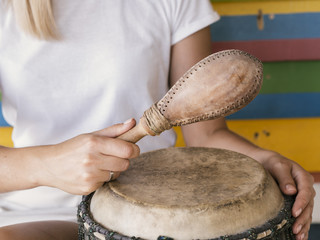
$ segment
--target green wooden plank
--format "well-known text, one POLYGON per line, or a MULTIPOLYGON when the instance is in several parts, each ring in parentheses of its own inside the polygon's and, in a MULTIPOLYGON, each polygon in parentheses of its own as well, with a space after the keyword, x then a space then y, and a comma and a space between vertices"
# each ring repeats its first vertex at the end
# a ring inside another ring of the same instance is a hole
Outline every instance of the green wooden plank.
POLYGON ((268 62, 263 64, 264 68, 264 80, 262 88, 260 93, 309 93, 320 92, 320 61, 294 61, 290 62, 268 62))
MULTIPOLYGON (((218 2, 257 2, 257 3, 261 2, 276 1, 274 0, 209 0, 213 3, 218 2)), ((293 0, 276 0, 279 2, 288 2, 293 0)), ((295 1, 299 1, 302 2, 306 0, 297 0, 295 1)), ((312 0, 315 1, 319 1, 317 0, 312 0)))
MULTIPOLYGON (((301 93, 316 92, 320 92, 320 61, 291 61, 289 62, 267 62, 263 64, 264 70, 264 79, 262 88, 260 93, 301 93)), ((0 102, 1 100, 1 91, 0 93, 0 102)))
MULTIPOLYGON (((273 0, 211 0, 212 3, 219 2, 254 2, 269 1, 275 1, 273 0)), ((289 0, 281 0, 284 1, 291 1, 289 0)))

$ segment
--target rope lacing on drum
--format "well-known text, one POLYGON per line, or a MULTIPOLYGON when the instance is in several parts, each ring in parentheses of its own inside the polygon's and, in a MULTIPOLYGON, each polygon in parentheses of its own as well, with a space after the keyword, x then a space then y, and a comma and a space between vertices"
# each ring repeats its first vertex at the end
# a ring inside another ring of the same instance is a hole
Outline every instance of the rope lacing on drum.
MULTIPOLYGON (((269 221, 263 225, 257 228, 249 230, 245 232, 231 236, 227 235, 212 239, 208 240, 291 240, 295 239, 294 235, 292 231, 292 225, 295 219, 291 214, 291 210, 295 197, 285 196, 285 205, 284 207, 275 218, 269 221)), ((123 236, 118 233, 105 229, 105 228, 92 220, 90 214, 88 214, 90 211, 89 203, 93 193, 87 196, 83 196, 83 201, 79 205, 78 210, 79 236, 78 240, 96 240, 100 239, 95 237, 94 233, 99 233, 105 236, 105 240, 143 240, 140 238, 123 236), (89 232, 84 231, 88 229, 89 232)), ((156 240, 173 240, 173 238, 163 236, 159 236, 156 240)))
POLYGON ((159 240, 173 240, 175 239, 168 237, 164 236, 160 236, 156 239, 159 240))

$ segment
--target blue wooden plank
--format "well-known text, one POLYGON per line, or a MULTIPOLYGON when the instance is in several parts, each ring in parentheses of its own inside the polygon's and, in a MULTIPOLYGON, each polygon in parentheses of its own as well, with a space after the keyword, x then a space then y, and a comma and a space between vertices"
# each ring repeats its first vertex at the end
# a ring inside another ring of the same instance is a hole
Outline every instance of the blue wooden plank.
POLYGON ((4 119, 2 113, 2 105, 0 101, 0 127, 2 127, 9 126, 9 125, 4 119))
POLYGON ((320 117, 320 109, 319 105, 320 101, 320 93, 287 93, 285 94, 260 94, 250 103, 246 107, 235 113, 227 117, 227 119, 259 119, 282 118, 292 118, 315 117, 320 117))
POLYGON ((320 23, 320 13, 299 13, 295 14, 275 14, 273 19, 269 19, 269 15, 264 15, 264 30, 259 30, 257 26, 257 17, 252 15, 240 16, 222 16, 219 21, 211 25, 211 36, 213 41, 236 41, 259 40, 284 39, 314 38, 320 38, 320 33, 319 29, 320 23))
MULTIPOLYGON (((320 117, 320 109, 319 105, 320 101, 320 93, 288 93, 282 94, 260 94, 250 103, 246 107, 235 113, 227 117, 227 119, 251 119, 286 118, 316 117, 320 117)), ((0 126, 9 126, 7 122, 3 119, 1 105, 0 103, 0 126)))
POLYGON ((319 240, 320 238, 320 224, 311 224, 311 226, 309 234, 309 240, 319 240))

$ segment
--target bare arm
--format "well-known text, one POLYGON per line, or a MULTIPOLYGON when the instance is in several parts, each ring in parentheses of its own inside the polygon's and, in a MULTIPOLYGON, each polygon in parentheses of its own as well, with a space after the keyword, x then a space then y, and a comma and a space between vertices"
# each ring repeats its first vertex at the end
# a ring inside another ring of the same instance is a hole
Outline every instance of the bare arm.
MULTIPOLYGON (((260 148, 238 135, 229 130, 223 118, 215 120, 207 121, 184 126, 182 128, 183 135, 187 146, 195 146, 214 147, 227 149, 239 152, 251 157, 261 163, 274 177, 278 182, 281 189, 285 194, 291 195, 297 193, 297 197, 292 210, 293 215, 297 218, 294 224, 293 229, 297 239, 307 239, 310 226, 313 206, 313 201, 315 194, 313 187, 313 180, 312 176, 296 163, 286 158, 275 152, 260 148)), ((192 66, 198 61, 212 53, 209 27, 192 35, 176 44, 172 49, 172 57, 170 79, 172 85, 192 66)))
POLYGON ((23 149, 6 148, 1 146, 0 149, 0 175, 2 176, 0 179, 0 192, 7 192, 15 190, 27 189, 29 188, 38 187, 34 178, 34 173, 33 169, 35 168, 36 162, 31 150, 27 148, 23 149))
POLYGON ((41 146, 22 148, 10 148, 0 147, 0 192, 6 192, 32 188, 40 186, 48 186, 58 188, 67 192, 81 195, 88 194, 96 189, 109 179, 110 171, 117 172, 116 177, 123 171, 127 169, 129 165, 128 159, 138 156, 139 150, 137 145, 115 138, 130 129, 135 125, 135 121, 132 120, 127 123, 114 125, 108 128, 95 132, 81 135, 56 145, 41 146))

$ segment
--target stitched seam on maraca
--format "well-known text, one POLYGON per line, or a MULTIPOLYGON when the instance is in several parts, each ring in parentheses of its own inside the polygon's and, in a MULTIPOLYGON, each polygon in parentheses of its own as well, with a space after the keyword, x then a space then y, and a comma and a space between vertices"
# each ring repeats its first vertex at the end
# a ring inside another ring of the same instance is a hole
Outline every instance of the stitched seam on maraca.
POLYGON ((152 132, 154 132, 155 135, 158 135, 164 131, 170 129, 172 126, 168 120, 162 115, 160 111, 157 107, 156 104, 153 104, 149 109, 144 112, 144 115, 143 115, 146 121, 147 125, 152 132))
POLYGON ((220 117, 229 115, 246 106, 246 104, 253 100, 259 91, 261 84, 260 85, 258 81, 258 84, 254 85, 255 87, 253 91, 251 89, 251 93, 250 95, 246 94, 245 96, 238 100, 236 102, 226 106, 225 108, 218 109, 213 112, 210 112, 202 114, 196 117, 190 118, 180 119, 176 121, 171 122, 172 126, 177 126, 184 125, 188 124, 205 120, 218 118, 220 117))
POLYGON ((223 57, 226 55, 244 55, 250 58, 255 62, 259 63, 256 78, 253 87, 249 89, 248 93, 244 97, 229 105, 224 108, 218 109, 212 112, 204 113, 199 116, 191 118, 180 119, 175 121, 170 122, 172 126, 178 126, 192 123, 204 120, 212 119, 220 117, 230 110, 230 114, 244 107, 246 103, 250 102, 257 95, 262 84, 262 74, 263 70, 261 61, 255 57, 246 52, 240 50, 236 50, 227 50, 218 52, 209 56, 202 60, 185 73, 182 78, 178 80, 176 84, 169 90, 165 98, 157 103, 157 107, 162 114, 164 114, 167 108, 177 91, 179 91, 186 83, 191 75, 207 63, 211 61, 214 61, 222 56, 223 57))
MULTIPOLYGON (((214 61, 222 56, 234 54, 233 55, 239 54, 237 55, 245 55, 254 61, 259 63, 259 67, 258 74, 261 70, 261 75, 256 75, 257 79, 255 79, 255 83, 256 83, 253 87, 254 90, 249 97, 247 93, 245 97, 244 97, 232 104, 224 108, 218 109, 216 111, 212 112, 205 113, 201 115, 196 117, 176 120, 171 122, 172 125, 175 126, 187 124, 196 122, 210 118, 212 119, 215 118, 220 117, 226 113, 227 111, 234 110, 233 112, 240 109, 245 106, 244 104, 250 101, 255 97, 257 93, 260 88, 262 80, 262 65, 260 60, 249 54, 245 52, 238 50, 225 50, 227 51, 222 51, 209 56, 201 61, 193 67, 176 83, 174 87, 170 89, 167 96, 163 101, 165 101, 168 103, 162 103, 162 105, 159 104, 158 107, 163 114, 166 110, 167 106, 170 102, 168 98, 172 99, 176 91, 180 90, 177 85, 182 86, 189 77, 191 75, 200 67, 207 62, 214 61)), ((251 90, 253 90, 249 89, 249 94, 251 90)))

